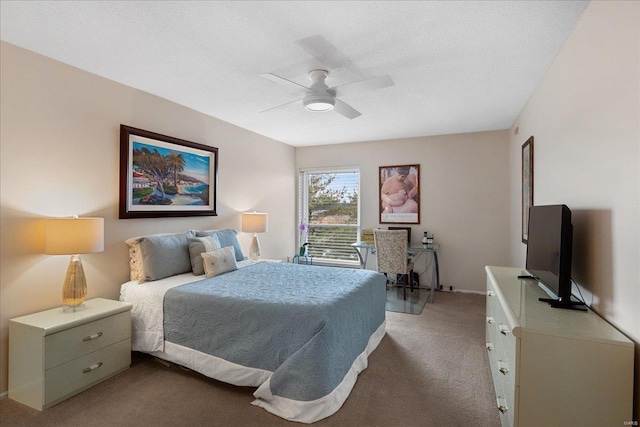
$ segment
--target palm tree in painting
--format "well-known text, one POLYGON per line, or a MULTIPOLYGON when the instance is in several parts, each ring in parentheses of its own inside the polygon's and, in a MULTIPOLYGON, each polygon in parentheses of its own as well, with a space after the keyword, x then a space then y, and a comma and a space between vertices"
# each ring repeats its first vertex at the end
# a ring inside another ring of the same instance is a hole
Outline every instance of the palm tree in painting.
POLYGON ((173 173, 174 186, 178 189, 177 177, 180 172, 184 171, 185 165, 186 164, 183 156, 179 153, 175 152, 170 152, 167 157, 168 164, 173 173))
POLYGON ((158 188, 162 195, 163 201, 166 197, 163 182, 166 178, 170 176, 171 172, 167 159, 156 150, 152 152, 145 147, 141 149, 133 149, 133 163, 136 168, 148 174, 154 178, 157 184, 158 188))

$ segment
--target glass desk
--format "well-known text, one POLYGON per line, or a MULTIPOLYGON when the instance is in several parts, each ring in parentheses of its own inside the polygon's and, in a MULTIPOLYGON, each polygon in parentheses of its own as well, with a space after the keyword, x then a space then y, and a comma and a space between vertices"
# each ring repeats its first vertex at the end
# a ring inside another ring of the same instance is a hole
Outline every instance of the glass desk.
MULTIPOLYGON (((410 254, 415 256, 414 261, 420 258, 421 254, 432 254, 434 263, 432 273, 430 291, 428 302, 432 303, 435 290, 440 288, 439 273, 439 267, 437 253, 440 245, 438 244, 425 245, 421 244, 410 244, 407 251, 410 254)), ((369 253, 375 253, 375 244, 362 242, 351 243, 358 256, 360 264, 360 268, 364 269, 365 268, 369 253)))
POLYGON ((302 264, 313 265, 313 259, 311 256, 305 255, 301 255, 297 254, 293 256, 292 262, 296 264, 302 264))

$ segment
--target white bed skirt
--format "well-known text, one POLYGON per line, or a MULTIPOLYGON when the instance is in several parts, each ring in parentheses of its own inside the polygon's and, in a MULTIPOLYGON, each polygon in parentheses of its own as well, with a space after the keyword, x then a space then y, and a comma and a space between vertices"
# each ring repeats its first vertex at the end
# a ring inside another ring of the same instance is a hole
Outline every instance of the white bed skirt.
POLYGON ((329 394, 313 401, 299 401, 272 395, 270 389, 269 381, 272 373, 269 371, 242 366, 208 354, 166 341, 164 343, 164 351, 150 352, 152 355, 188 368, 214 379, 238 386, 254 386, 259 387, 254 393, 255 399, 252 404, 261 407, 277 416, 292 421, 303 423, 312 423, 328 417, 338 411, 346 400, 354 386, 358 375, 368 367, 368 357, 377 347, 386 333, 386 320, 371 336, 365 349, 354 361, 351 367, 339 385, 329 394))

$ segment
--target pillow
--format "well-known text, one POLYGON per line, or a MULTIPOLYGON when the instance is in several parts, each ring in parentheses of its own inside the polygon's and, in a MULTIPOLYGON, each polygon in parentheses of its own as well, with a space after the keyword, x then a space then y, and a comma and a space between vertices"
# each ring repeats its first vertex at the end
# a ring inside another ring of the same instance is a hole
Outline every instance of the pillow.
POLYGON ((131 280, 137 280, 141 283, 148 281, 158 280, 167 277, 191 271, 191 265, 188 247, 187 238, 193 237, 193 233, 189 231, 181 234, 161 234, 144 236, 128 239, 126 241, 130 248, 130 256, 131 280))
POLYGON ((208 252, 202 253, 203 263, 204 269, 206 273, 206 277, 208 278, 222 274, 230 271, 237 270, 237 266, 233 246, 228 246, 223 248, 208 252))
POLYGON ((143 274, 142 261, 142 257, 140 251, 139 245, 140 244, 137 243, 129 245, 129 252, 130 274, 130 280, 134 281, 134 280, 138 281, 142 278, 143 274))
POLYGON ((202 275, 205 273, 203 265, 203 259, 201 254, 205 252, 209 252, 222 247, 216 235, 213 236, 197 237, 188 238, 190 259, 193 275, 202 275))
POLYGON ((232 246, 234 250, 235 256, 236 261, 241 261, 245 259, 240 245, 237 239, 236 235, 236 231, 232 229, 223 229, 219 230, 215 230, 197 231, 196 234, 197 237, 211 236, 216 235, 218 238, 221 247, 232 246))

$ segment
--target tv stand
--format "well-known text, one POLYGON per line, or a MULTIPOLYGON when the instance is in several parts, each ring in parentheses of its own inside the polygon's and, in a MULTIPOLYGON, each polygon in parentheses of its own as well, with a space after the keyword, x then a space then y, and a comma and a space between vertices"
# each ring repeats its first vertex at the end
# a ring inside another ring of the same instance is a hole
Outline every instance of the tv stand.
POLYGON ((558 308, 574 310, 579 311, 588 311, 587 307, 584 303, 577 301, 572 301, 564 302, 560 300, 556 299, 548 298, 538 298, 539 301, 549 303, 550 306, 554 308, 558 308))
POLYGON ((548 305, 537 300, 549 296, 535 281, 516 279, 522 272, 521 268, 486 267, 487 285, 485 334, 489 366, 493 380, 496 399, 496 411, 503 427, 558 426, 617 426, 633 419, 634 343, 592 311, 578 312, 571 310, 550 310, 548 305))

